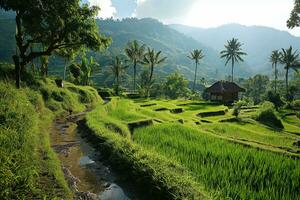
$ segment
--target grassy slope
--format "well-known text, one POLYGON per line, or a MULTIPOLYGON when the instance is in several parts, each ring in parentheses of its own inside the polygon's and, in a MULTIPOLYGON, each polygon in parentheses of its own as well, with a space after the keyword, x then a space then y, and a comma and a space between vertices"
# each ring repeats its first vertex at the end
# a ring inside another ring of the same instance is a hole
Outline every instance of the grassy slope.
POLYGON ((199 181, 205 184, 208 188, 221 191, 222 195, 238 199, 296 199, 300 198, 298 191, 300 184, 299 178, 300 176, 300 164, 299 160, 294 160, 284 156, 278 155, 265 151, 261 151, 246 148, 240 145, 232 144, 224 140, 215 138, 215 137, 205 132, 182 125, 166 124, 138 129, 134 135, 134 141, 140 144, 145 148, 153 149, 163 155, 180 163, 192 171, 199 181))
POLYGON ((87 106, 91 106, 101 101, 95 90, 89 87, 78 87, 71 84, 67 83, 65 88, 57 88, 53 80, 49 79, 34 81, 34 83, 30 83, 30 87, 25 86, 19 90, 15 89, 9 78, 4 81, 2 76, 0 83, 0 161, 0 195, 1 199, 29 199, 46 197, 52 199, 56 197, 67 199, 72 199, 72 194, 66 183, 57 158, 50 146, 49 137, 49 131, 56 116, 65 114, 71 110, 78 112, 85 110, 87 106))
MULTIPOLYGON (((300 138, 288 127, 282 131, 276 131, 254 121, 237 123, 218 123, 220 119, 232 118, 231 109, 225 115, 205 118, 213 122, 212 124, 201 123, 201 125, 194 124, 202 118, 195 116, 200 112, 225 110, 228 108, 221 105, 210 105, 204 102, 194 102, 182 100, 171 101, 161 100, 120 100, 114 99, 111 104, 99 108, 88 116, 88 125, 99 135, 109 141, 113 147, 115 144, 115 140, 123 140, 119 135, 114 133, 118 126, 126 129, 126 136, 130 135, 127 127, 127 123, 147 119, 157 119, 163 123, 140 129, 134 132, 133 137, 139 145, 143 146, 143 151, 157 152, 161 155, 168 157, 172 161, 183 167, 192 171, 194 176, 198 178, 199 183, 214 191, 220 191, 220 196, 229 196, 233 198, 242 198, 249 199, 253 198, 264 199, 270 197, 274 199, 288 199, 299 198, 296 191, 299 184, 299 162, 287 157, 269 152, 270 151, 292 154, 281 148, 289 148, 296 152, 298 148, 293 146, 293 142, 300 138), (171 109, 180 107, 185 109, 185 113, 173 114, 168 111, 162 111, 156 112, 155 109, 164 107, 163 108, 171 109), (107 118, 114 124, 113 129, 106 125, 107 118), (176 123, 178 119, 184 119, 184 125, 180 125, 176 123), (267 178, 270 174, 270 179, 267 184, 261 177, 267 178), (254 148, 264 149, 269 151, 261 151, 254 148), (202 165, 198 163, 205 162, 210 164, 202 165), (244 145, 254 147, 249 149, 244 145), (140 107, 140 105, 149 105, 145 107, 140 107), (221 178, 226 175, 228 179, 221 178), (240 173, 236 178, 235 173, 240 173), (99 119, 100 114, 104 117, 99 119), (202 149, 204 143, 206 148, 202 149), (271 160, 279 160, 274 162, 271 160)), ((284 123, 299 128, 297 120, 293 116, 285 118, 284 123)), ((242 111, 241 117, 244 118, 253 115, 254 111, 248 112, 242 111)), ((135 142, 130 141, 130 137, 126 137, 126 142, 135 147, 135 142)), ((131 157, 130 153, 121 155, 131 157)), ((216 192, 214 197, 219 196, 216 192)))
POLYGON ((187 169, 179 165, 152 151, 142 149, 140 146, 133 143, 128 135, 122 137, 109 127, 106 123, 112 123, 116 126, 122 129, 127 126, 121 121, 124 119, 128 120, 129 119, 134 120, 148 118, 140 114, 137 114, 135 108, 130 107, 133 103, 126 100, 124 104, 120 103, 118 106, 117 100, 113 100, 110 104, 98 106, 94 111, 87 114, 87 125, 92 131, 92 132, 101 142, 107 144, 103 147, 102 152, 108 152, 111 162, 120 170, 125 174, 129 174, 133 180, 146 186, 148 192, 152 191, 154 199, 210 199, 201 185, 196 182, 187 169), (123 110, 132 111, 128 116, 123 110), (114 112, 119 114, 115 116, 114 112))

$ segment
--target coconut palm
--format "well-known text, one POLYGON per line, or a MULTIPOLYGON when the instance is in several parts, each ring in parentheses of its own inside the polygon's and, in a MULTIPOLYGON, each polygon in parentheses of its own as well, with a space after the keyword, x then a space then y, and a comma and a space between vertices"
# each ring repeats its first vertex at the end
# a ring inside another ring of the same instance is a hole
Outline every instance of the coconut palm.
POLYGON ((133 77, 134 81, 133 85, 133 89, 136 90, 136 78, 137 64, 141 63, 142 59, 143 59, 146 46, 145 45, 141 45, 135 40, 132 42, 128 43, 126 48, 125 49, 125 53, 129 60, 133 65, 134 73, 133 77))
POLYGON ((110 64, 110 69, 114 78, 115 82, 115 89, 116 95, 119 95, 120 82, 120 78, 124 72, 127 67, 126 65, 125 67, 122 61, 119 56, 116 56, 114 60, 113 59, 111 66, 110 64))
POLYGON ((203 59, 205 57, 202 52, 202 50, 195 49, 197 50, 193 50, 188 57, 189 58, 192 60, 196 61, 195 62, 196 67, 195 68, 194 80, 193 87, 193 92, 195 92, 196 81, 197 77, 197 71, 198 65, 201 59, 203 59))
POLYGON ((272 52, 272 53, 270 57, 270 61, 272 64, 273 69, 274 67, 275 72, 274 76, 275 75, 274 79, 275 77, 275 93, 277 93, 277 82, 278 74, 277 65, 280 61, 281 53, 280 54, 279 50, 275 50, 273 51, 272 52))
POLYGON ((243 45, 238 41, 239 40, 234 38, 231 40, 227 41, 227 45, 225 45, 225 50, 224 50, 220 52, 221 56, 221 58, 226 58, 226 66, 231 60, 232 68, 232 83, 234 79, 233 74, 234 68, 234 64, 237 62, 242 62, 244 61, 242 57, 242 56, 247 55, 244 51, 243 53, 241 46, 243 45))
POLYGON ((299 55, 297 52, 298 51, 293 51, 293 49, 291 45, 290 48, 286 49, 282 49, 280 61, 282 65, 283 64, 286 71, 285 77, 286 81, 286 94, 288 95, 289 92, 288 91, 289 88, 288 83, 289 70, 292 69, 294 69, 296 71, 300 68, 299 55))
POLYGON ((161 58, 160 56, 162 52, 160 51, 157 52, 153 49, 148 48, 148 49, 145 55, 144 54, 143 64, 149 66, 150 68, 150 74, 148 82, 152 82, 153 74, 155 66, 156 66, 164 62, 167 58, 168 57, 165 57, 161 58))

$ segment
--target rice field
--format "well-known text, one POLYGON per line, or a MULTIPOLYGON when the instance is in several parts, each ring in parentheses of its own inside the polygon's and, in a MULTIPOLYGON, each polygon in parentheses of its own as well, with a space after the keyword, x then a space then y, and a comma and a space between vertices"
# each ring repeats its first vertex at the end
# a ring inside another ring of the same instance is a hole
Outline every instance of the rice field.
POLYGON ((153 152, 182 167, 192 176, 199 185, 203 186, 213 199, 292 199, 300 199, 300 147, 294 144, 300 140, 300 120, 294 115, 279 114, 285 127, 283 130, 275 130, 250 118, 256 113, 257 107, 243 109, 237 122, 232 114, 232 109, 226 106, 207 102, 201 102, 182 100, 143 100, 114 99, 108 104, 100 107, 101 117, 96 119, 94 113, 93 122, 110 129, 112 134, 121 132, 120 137, 124 137, 134 145, 138 146, 145 152, 153 152), (138 123, 144 120, 150 120, 154 122, 148 125, 129 130, 129 124, 138 123), (200 113, 218 113, 212 116, 200 113), (171 111, 178 108, 181 112, 175 113, 171 111), (109 128, 108 124, 113 124, 113 128, 109 128))

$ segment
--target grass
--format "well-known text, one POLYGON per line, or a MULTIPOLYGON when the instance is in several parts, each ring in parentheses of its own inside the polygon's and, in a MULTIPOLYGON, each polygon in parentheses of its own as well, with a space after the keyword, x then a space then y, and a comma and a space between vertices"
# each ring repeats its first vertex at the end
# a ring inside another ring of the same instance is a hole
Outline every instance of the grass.
MULTIPOLYGON (((300 128, 298 119, 293 116, 287 116, 282 119, 285 128, 281 130, 269 127, 250 118, 258 111, 259 107, 243 109, 237 122, 229 122, 219 123, 220 120, 233 118, 231 109, 225 106, 212 104, 208 102, 200 102, 185 100, 151 100, 139 99, 135 100, 115 99, 111 103, 99 107, 87 116, 87 125, 92 129, 92 133, 101 139, 101 143, 108 145, 113 158, 119 161, 118 166, 125 163, 132 167, 126 168, 125 173, 132 171, 138 175, 141 171, 145 172, 144 176, 150 176, 156 185, 167 187, 184 187, 179 184, 177 179, 172 179, 179 173, 182 178, 179 182, 184 183, 188 180, 193 180, 189 184, 198 186, 203 194, 209 193, 212 198, 217 199, 229 198, 234 199, 300 199, 298 189, 300 185, 300 166, 299 160, 294 158, 299 156, 299 148, 292 144, 300 139, 296 133, 300 128), (128 123, 150 119, 155 121, 154 125, 135 129, 132 136, 128 130, 128 123), (213 112, 227 110, 225 115, 201 118, 197 115, 201 112, 213 112), (172 113, 168 110, 175 108, 183 108, 185 112, 177 114, 172 113), (120 128, 126 130, 125 136, 118 134, 115 130, 120 128), (114 123, 114 130, 107 126, 107 121, 114 123), (138 160, 147 159, 146 165, 141 165, 138 160), (169 181, 162 183, 158 181, 162 176, 169 181), (177 164, 175 170, 168 164, 169 162, 177 164), (207 119, 212 123, 196 123, 207 119), (159 108, 166 108, 166 111, 154 111, 159 108), (163 161, 156 162, 156 156, 163 161), (178 123, 182 119, 183 124, 178 123), (178 173, 177 169, 183 169, 178 173), (162 172, 157 175, 157 171, 162 172), (144 156, 139 157, 140 153, 144 156), (148 169, 150 167, 154 172, 148 169), (145 107, 142 105, 150 105, 145 107)), ((187 196, 180 191, 175 194, 176 198, 182 198, 193 199, 193 196, 187 196)), ((194 189, 185 188, 189 193, 194 194, 194 189)), ((277 116, 283 116, 280 112, 277 116)))
MULTIPOLYGON (((144 186, 146 191, 152 193, 154 200, 155 198, 162 199, 211 199, 204 190, 202 186, 196 182, 187 169, 174 162, 170 161, 166 158, 152 151, 146 151, 138 145, 132 142, 130 138, 121 136, 112 131, 111 129, 106 126, 107 121, 103 121, 103 117, 107 120, 112 120, 109 110, 116 105, 113 100, 112 103, 104 106, 99 106, 94 110, 87 114, 86 121, 87 119, 87 125, 91 130, 91 134, 98 139, 92 139, 98 143, 106 143, 101 147, 99 147, 102 153, 106 153, 109 158, 111 163, 124 174, 128 174, 132 180, 144 186)), ((122 122, 114 118, 115 125, 122 123, 122 122)), ((120 128, 125 126, 124 123, 120 128)), ((123 118, 119 116, 118 119, 123 118)))
MULTIPOLYGON (((300 195, 298 192, 300 185, 300 164, 299 160, 295 160, 268 152, 245 148, 241 145, 231 144, 221 139, 218 139, 202 131, 178 124, 163 124, 150 127, 138 129, 134 135, 134 141, 146 148, 152 151, 154 150, 174 161, 178 162, 192 171, 194 175, 200 183, 204 183, 208 189, 219 192, 221 198, 229 197, 233 199, 299 199, 300 195)), ((214 197, 218 198, 218 195, 214 197)))
POLYGON ((66 82, 66 88, 57 88, 52 79, 32 79, 31 82, 24 82, 21 89, 16 89, 10 77, 9 68, 0 69, 8 75, 1 74, 0 89, 0 187, 0 199, 53 199, 57 198, 72 199, 73 195, 64 179, 64 175, 61 169, 60 163, 55 154, 51 148, 49 140, 49 131, 55 117, 69 113, 69 111, 78 112, 84 111, 88 107, 92 106, 102 101, 98 96, 96 90, 90 87, 79 87, 66 82))

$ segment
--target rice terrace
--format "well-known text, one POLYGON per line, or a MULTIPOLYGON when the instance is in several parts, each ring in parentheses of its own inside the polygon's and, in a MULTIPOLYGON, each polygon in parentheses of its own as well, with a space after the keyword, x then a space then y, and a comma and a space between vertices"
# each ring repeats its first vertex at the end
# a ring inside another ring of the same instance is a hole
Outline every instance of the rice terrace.
POLYGON ((158 200, 185 199, 192 200, 221 199, 244 200, 300 200, 300 0, 272 1, 251 1, 191 0, 187 1, 147 0, 52 0, 0 0, 0 200, 33 199, 122 200, 158 200))

